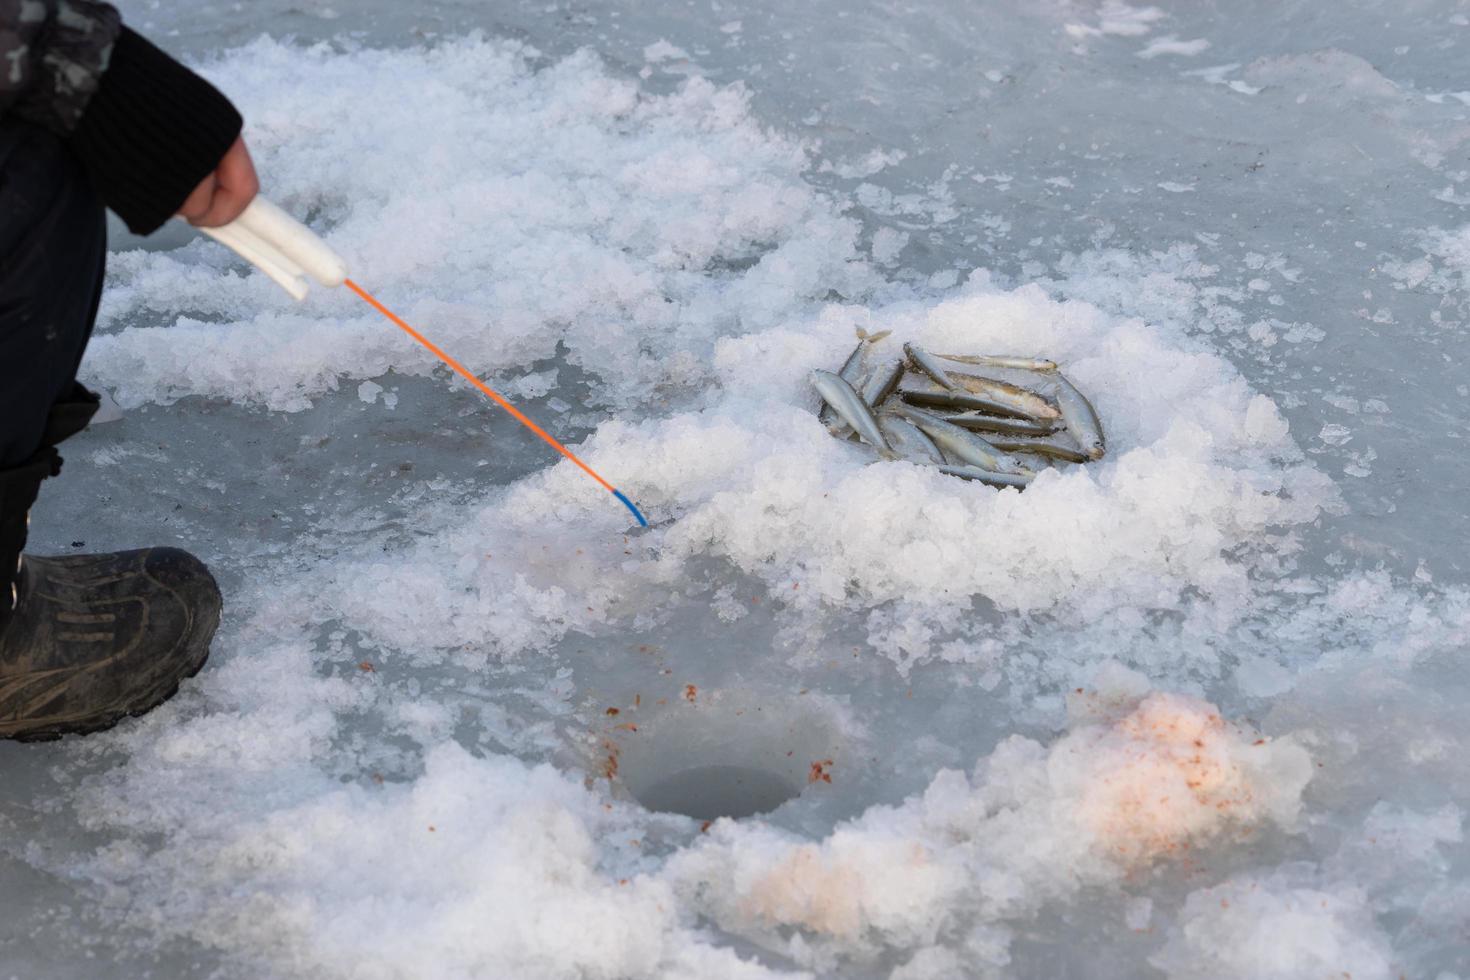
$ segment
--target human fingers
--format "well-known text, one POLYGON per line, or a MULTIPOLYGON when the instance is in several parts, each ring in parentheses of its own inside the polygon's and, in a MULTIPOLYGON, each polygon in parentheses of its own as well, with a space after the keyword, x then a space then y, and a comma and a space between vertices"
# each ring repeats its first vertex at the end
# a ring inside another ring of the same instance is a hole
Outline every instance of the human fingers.
POLYGON ((222 159, 214 174, 215 184, 208 207, 196 218, 191 218, 192 223, 200 227, 217 227, 230 223, 242 213, 259 191, 259 180, 243 138, 238 138, 222 159))
POLYGON ((178 214, 193 224, 198 225, 199 221, 208 211, 212 201, 217 181, 215 173, 211 173, 204 178, 188 196, 178 210, 178 214))

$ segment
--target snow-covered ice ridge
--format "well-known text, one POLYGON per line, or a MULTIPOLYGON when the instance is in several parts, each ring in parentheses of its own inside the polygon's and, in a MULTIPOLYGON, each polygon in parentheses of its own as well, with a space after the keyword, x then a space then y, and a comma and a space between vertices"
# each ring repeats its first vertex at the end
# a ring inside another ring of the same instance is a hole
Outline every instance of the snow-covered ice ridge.
MULTIPOLYGON (((1383 977, 1460 969, 1469 898, 1460 806, 1467 778, 1465 680, 1446 668, 1470 641, 1470 597, 1368 567, 1326 577, 1299 561, 1319 520, 1342 509, 1341 492, 1299 446, 1277 402, 1248 383, 1221 349, 1242 337, 1293 336, 1293 324, 1249 324, 1190 244, 1150 255, 1097 247, 1014 283, 981 269, 901 276, 906 236, 870 234, 854 208, 947 221, 945 190, 912 200, 817 188, 821 151, 759 124, 744 90, 693 78, 659 95, 584 52, 558 61, 513 42, 474 36, 396 52, 258 40, 206 63, 251 119, 251 144, 274 197, 313 222, 365 283, 474 369, 534 398, 575 374, 585 457, 668 525, 628 538, 625 514, 566 462, 499 486, 433 481, 410 493, 412 534, 367 515, 344 536, 315 525, 289 550, 250 552, 210 669, 166 707, 111 734, 68 744, 21 810, 0 806, 4 853, 86 895, 85 927, 51 922, 54 935, 96 931, 129 949, 178 949, 167 973, 288 977, 890 977, 901 980, 1020 975, 1383 977), (1094 400, 1110 434, 1107 459, 1044 475, 1023 495, 967 484, 906 463, 878 463, 825 435, 804 378, 849 351, 856 326, 931 349, 1053 356, 1094 400), (758 709, 802 721, 817 779, 770 817, 711 825, 638 807, 616 777, 661 730, 724 725, 736 747, 758 709), (35 813, 64 813, 72 832, 52 833, 35 813)), ((227 402, 288 428, 340 394, 360 412, 433 413, 447 401, 376 403, 381 390, 436 371, 430 359, 341 293, 293 306, 216 246, 115 254, 100 336, 86 367, 128 410, 227 402)), ((1463 233, 1424 229, 1388 276, 1464 303, 1463 233)), ((1163 13, 1110 2, 1062 33, 1090 45, 1149 34, 1163 13)), ((1248 256, 1251 281, 1291 282, 1289 263, 1248 256)), ((900 154, 825 169, 863 180, 900 154)))
MULTIPOLYGON (((427 326, 473 370, 533 363, 566 348, 568 362, 593 375, 594 396, 614 406, 683 406, 638 422, 627 412, 589 436, 587 454, 658 518, 676 517, 644 574, 678 578, 684 557, 715 553, 775 583, 801 581, 797 604, 899 601, 948 605, 981 595, 1009 610, 1068 606, 1086 620, 1120 604, 1170 606, 1186 588, 1237 601, 1247 592, 1246 565, 1225 556, 1314 517, 1333 500, 1329 483, 1305 464, 1271 400, 1252 393, 1225 359, 1174 331, 1050 297, 1042 288, 997 289, 982 270, 939 298, 894 298, 859 249, 859 224, 803 181, 803 148, 757 126, 738 92, 693 80, 670 97, 641 98, 635 83, 613 79, 587 54, 532 75, 517 46, 485 41, 453 42, 432 52, 367 52, 347 57, 260 41, 218 66, 265 133, 255 143, 264 168, 298 212, 331 214, 329 240, 390 303, 427 326), (1107 421, 1113 461, 1095 472, 1047 473, 1024 503, 1013 494, 981 494, 911 465, 868 467, 863 453, 821 441, 804 378, 847 347, 858 326, 938 350, 1012 352, 1057 358, 1086 389, 1107 421), (428 64, 434 112, 405 105, 400 119, 384 115, 393 89, 428 64), (355 161, 349 170, 325 168, 324 160, 355 161)), ((150 311, 172 320, 164 327, 127 327, 98 340, 88 367, 128 405, 198 394, 298 409, 344 380, 433 369, 430 355, 413 351, 347 294, 283 313, 261 278, 210 269, 220 252, 205 243, 172 253, 136 253, 114 273, 107 323, 150 311), (181 304, 204 306, 222 323, 172 316, 181 304)), ((568 463, 517 487, 475 520, 484 529, 565 524, 570 535, 607 535, 622 520, 568 463)), ((616 590, 614 567, 577 589, 616 590)), ((458 548, 453 530, 424 549, 441 556, 458 548)), ((414 609, 395 642, 423 635, 414 609)), ((463 630, 465 640, 487 632, 479 621, 463 630)), ((450 611, 444 644, 460 636, 450 611)))

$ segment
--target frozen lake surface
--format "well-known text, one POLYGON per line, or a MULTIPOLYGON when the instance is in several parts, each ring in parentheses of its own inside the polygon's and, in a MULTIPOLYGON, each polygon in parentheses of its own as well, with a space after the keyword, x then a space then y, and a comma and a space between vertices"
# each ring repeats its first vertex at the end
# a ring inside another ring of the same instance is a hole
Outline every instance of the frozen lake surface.
POLYGON ((129 22, 200 65, 240 104, 266 189, 346 255, 356 277, 568 442, 643 506, 656 528, 634 535, 616 502, 342 290, 297 305, 218 247, 177 228, 146 244, 117 233, 102 321, 83 375, 116 396, 126 416, 76 438, 33 520, 40 552, 185 544, 217 570, 228 607, 208 668, 166 707, 102 736, 0 750, 0 977, 523 977, 527 978, 1470 977, 1469 561, 1470 9, 1462 2, 1011 3, 255 2, 122 2, 129 22), (1005 493, 870 456, 825 434, 806 375, 841 364, 859 327, 939 350, 1054 356, 1095 401, 1110 435, 1108 458, 1005 493))

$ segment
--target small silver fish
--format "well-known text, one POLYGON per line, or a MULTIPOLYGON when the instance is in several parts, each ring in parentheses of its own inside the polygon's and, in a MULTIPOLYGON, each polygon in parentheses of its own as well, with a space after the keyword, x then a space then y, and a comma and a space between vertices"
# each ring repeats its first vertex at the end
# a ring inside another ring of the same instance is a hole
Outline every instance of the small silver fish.
POLYGON ((966 391, 972 394, 988 398, 1027 413, 1032 418, 1039 420, 1051 420, 1061 418, 1061 413, 1054 404, 1038 391, 1000 379, 966 374, 951 374, 952 378, 966 391))
POLYGON ((833 373, 819 369, 811 372, 811 382, 826 403, 832 406, 837 415, 871 445, 887 458, 893 458, 893 453, 882 433, 872 410, 848 381, 833 373))
POLYGON ((998 448, 1009 452, 1028 453, 1068 462, 1079 463, 1087 462, 1091 459, 1070 437, 1032 438, 1023 436, 995 435, 989 437, 989 441, 998 448))
POLYGON ((934 355, 942 359, 970 365, 1005 368, 1039 372, 1055 372, 1059 366, 1053 360, 1005 355, 934 355))
POLYGON ((878 415, 879 424, 891 447, 903 458, 911 461, 938 464, 944 464, 943 455, 928 436, 904 418, 886 411, 878 415))
POLYGON ((1058 405, 1068 430, 1090 460, 1100 460, 1106 453, 1106 444, 1101 422, 1094 408, 1082 393, 1063 375, 1059 373, 1055 375, 1057 383, 1056 392, 1058 405))
POLYGON ((952 376, 964 387, 957 391, 944 389, 924 378, 906 375, 899 384, 898 393, 903 400, 913 404, 940 407, 956 410, 971 410, 1034 421, 1049 421, 1061 418, 1061 413, 1041 396, 1004 382, 994 382, 979 378, 957 375, 952 376))
MULTIPOLYGON (((854 330, 859 342, 840 368, 838 375, 856 388, 859 384, 864 372, 866 353, 869 347, 889 336, 892 332, 886 330, 871 334, 858 325, 854 330)), ((837 436, 847 436, 853 433, 841 422, 830 405, 824 402, 819 410, 818 419, 830 428, 837 436)))
POLYGON ((860 341, 846 359, 837 374, 852 383, 856 383, 863 373, 863 362, 867 346, 866 341, 860 341))
POLYGON ((922 430, 947 457, 987 470, 1014 474, 1032 472, 1021 462, 974 433, 953 425, 934 415, 899 402, 893 406, 893 412, 922 430))
MULTIPOLYGON (((1058 424, 1051 420, 1038 422, 971 411, 944 416, 945 420, 966 429, 998 433, 1015 436, 1046 436, 1058 431, 1058 424)), ((992 443, 993 438, 986 436, 992 443)))
POLYGON ((901 380, 905 367, 904 362, 900 359, 893 359, 886 363, 878 366, 869 376, 860 391, 861 396, 866 403, 875 410, 895 389, 901 380))
POLYGON ((916 370, 928 376, 944 388, 950 390, 958 390, 959 387, 948 375, 942 366, 938 364, 933 356, 909 343, 904 343, 902 348, 910 363, 916 370))
POLYGON ((939 467, 940 471, 948 475, 979 482, 999 488, 1012 488, 1021 489, 1029 485, 1035 477, 1032 473, 1002 473, 974 466, 956 466, 944 465, 939 467))
MULTIPOLYGON (((862 374, 864 356, 867 345, 865 332, 860 327, 856 329, 859 335, 859 343, 849 355, 837 374, 854 386, 858 384, 862 374)), ((831 405, 824 401, 818 413, 819 420, 833 430, 834 434, 843 435, 842 424, 831 405)))

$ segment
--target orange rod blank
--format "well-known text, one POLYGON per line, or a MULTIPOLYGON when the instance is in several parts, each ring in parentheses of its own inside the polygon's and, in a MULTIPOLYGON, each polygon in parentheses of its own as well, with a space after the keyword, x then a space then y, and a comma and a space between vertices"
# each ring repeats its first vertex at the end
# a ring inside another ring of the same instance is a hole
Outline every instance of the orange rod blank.
POLYGON ((641 526, 647 527, 648 523, 636 506, 620 491, 502 396, 480 380, 464 366, 420 333, 350 278, 345 278, 344 284, 368 304, 431 352, 449 367, 577 466, 604 488, 618 498, 633 514, 641 526))

